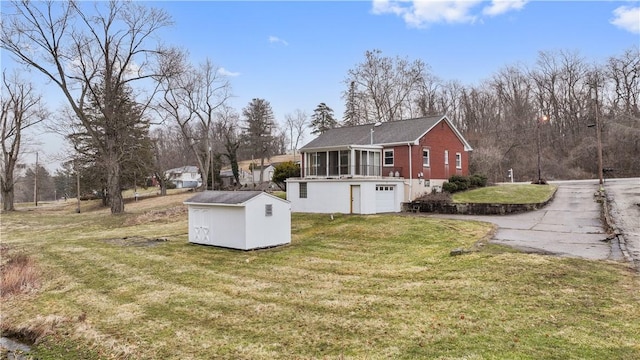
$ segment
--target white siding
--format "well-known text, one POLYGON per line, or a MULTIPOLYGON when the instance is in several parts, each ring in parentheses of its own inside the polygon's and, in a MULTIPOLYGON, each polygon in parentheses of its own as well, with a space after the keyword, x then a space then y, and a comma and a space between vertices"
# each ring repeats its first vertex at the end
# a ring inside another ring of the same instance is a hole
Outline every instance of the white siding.
POLYGON ((351 180, 302 180, 295 180, 287 181, 287 198, 291 203, 291 208, 292 212, 326 213, 342 213, 347 214, 351 212, 351 185, 360 185, 360 214, 374 214, 377 212, 376 207, 376 185, 380 185, 395 186, 393 212, 400 212, 404 196, 404 183, 403 179, 351 180), (299 198, 299 182, 307 182, 307 198, 299 198))
POLYGON ((245 243, 245 224, 244 207, 220 206, 212 206, 208 205, 198 206, 191 205, 189 208, 189 222, 190 226, 189 241, 195 243, 225 247, 236 248, 243 248, 245 243), (208 240, 198 233, 204 232, 205 227, 208 231, 208 240))
POLYGON ((263 193, 241 204, 234 205, 218 204, 189 204, 189 242, 200 244, 211 245, 229 248, 246 250, 269 247, 291 243, 291 207, 288 201, 263 193), (268 204, 272 205, 272 216, 266 216, 264 207, 268 204))
POLYGON ((246 237, 246 249, 252 249, 268 247, 291 243, 291 208, 290 204, 265 194, 254 198, 246 202, 246 217, 248 222, 246 237), (272 204, 272 216, 266 216, 265 210, 267 204, 272 204))

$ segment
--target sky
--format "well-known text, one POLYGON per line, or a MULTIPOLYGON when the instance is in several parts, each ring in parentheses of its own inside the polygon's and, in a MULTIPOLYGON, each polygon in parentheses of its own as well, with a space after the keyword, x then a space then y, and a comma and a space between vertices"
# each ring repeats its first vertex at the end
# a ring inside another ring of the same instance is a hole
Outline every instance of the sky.
MULTIPOLYGON (((540 51, 574 51, 592 64, 604 63, 609 56, 617 56, 633 46, 640 46, 640 1, 427 1, 148 1, 144 4, 166 10, 173 18, 173 25, 157 34, 166 45, 178 45, 189 52, 191 62, 197 64, 209 58, 230 81, 234 95, 230 104, 239 112, 254 98, 263 98, 271 103, 277 121, 282 123, 286 115, 299 109, 310 115, 321 101, 333 109, 337 119, 342 119, 344 111, 343 93, 346 89, 345 80, 348 71, 364 61, 365 51, 377 49, 385 56, 421 60, 430 66, 432 74, 444 81, 457 80, 466 85, 477 85, 507 65, 533 66, 540 51)), ((60 139, 51 134, 38 133, 40 159, 48 159, 49 170, 53 172, 57 166, 52 156, 61 146, 60 139)), ((59 108, 63 99, 52 85, 42 85, 51 109, 59 108)), ((11 66, 11 61, 4 52, 2 58, 3 68, 11 66)), ((313 139, 308 133, 302 145, 313 139)))

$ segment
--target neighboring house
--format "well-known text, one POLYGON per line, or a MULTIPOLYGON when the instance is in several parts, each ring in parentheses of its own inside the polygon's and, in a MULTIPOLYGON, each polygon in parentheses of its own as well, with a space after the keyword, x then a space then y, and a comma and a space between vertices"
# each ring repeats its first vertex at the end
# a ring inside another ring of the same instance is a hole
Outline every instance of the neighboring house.
POLYGON ((408 202, 423 194, 441 190, 442 185, 452 174, 468 175, 468 153, 473 149, 446 116, 437 116, 330 129, 300 149, 302 157, 301 178, 287 179, 287 196, 294 212, 337 213, 355 213, 366 214, 401 211, 403 202, 408 202))
MULTIPOLYGON (((232 169, 225 169, 220 171, 220 176, 222 183, 223 188, 231 187, 236 185, 235 180, 232 169)), ((251 182, 251 174, 243 169, 239 168, 238 173, 240 185, 243 185, 251 182)))
POLYGON ((241 185, 259 184, 263 182, 271 182, 275 168, 280 163, 291 161, 300 165, 300 153, 295 154, 288 154, 271 156, 271 157, 265 160, 264 164, 265 168, 262 179, 260 179, 260 159, 247 160, 241 161, 238 164, 240 169, 244 170, 250 175, 244 179, 241 176, 241 185))
POLYGON ((197 166, 185 166, 176 168, 165 171, 165 176, 168 180, 170 182, 176 185, 176 188, 194 188, 198 187, 202 185, 202 180, 201 175, 197 166))
POLYGON ((263 172, 261 170, 261 166, 259 165, 252 167, 252 182, 257 183, 270 182, 272 179, 276 164, 274 162, 269 164, 265 164, 263 172), (259 177, 262 173, 262 178, 259 177))
POLYGON ((291 208, 289 202, 265 192, 255 191, 205 191, 194 196, 184 202, 188 207, 189 235, 189 242, 245 250, 258 249, 291 243, 291 208))

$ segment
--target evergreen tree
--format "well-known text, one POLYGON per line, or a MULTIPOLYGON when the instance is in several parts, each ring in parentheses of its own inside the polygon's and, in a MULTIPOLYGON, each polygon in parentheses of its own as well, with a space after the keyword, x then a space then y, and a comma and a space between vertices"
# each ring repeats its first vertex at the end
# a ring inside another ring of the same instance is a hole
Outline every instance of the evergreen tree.
POLYGON ((261 167, 260 176, 260 180, 263 180, 264 162, 265 158, 269 158, 273 153, 273 144, 274 140, 273 131, 275 124, 273 112, 270 103, 264 99, 254 98, 243 110, 244 121, 246 126, 244 129, 244 139, 247 146, 250 151, 253 158, 259 158, 261 167))
POLYGON ((314 111, 313 115, 311 116, 311 120, 310 127, 313 129, 312 134, 323 134, 326 130, 337 127, 337 121, 335 120, 333 110, 324 103, 320 103, 314 111))
POLYGON ((85 107, 86 120, 92 125, 89 133, 86 126, 82 126, 78 123, 74 124, 74 130, 68 137, 77 152, 76 162, 82 169, 92 169, 85 173, 84 183, 92 186, 94 190, 99 190, 107 195, 102 197, 104 205, 114 206, 113 201, 122 202, 121 190, 126 187, 134 187, 145 182, 146 177, 151 173, 151 166, 153 162, 153 145, 149 136, 150 121, 143 116, 140 106, 134 102, 131 89, 124 85, 120 85, 115 92, 113 85, 110 92, 103 91, 105 86, 100 87, 92 99, 85 107), (106 107, 110 108, 111 118, 107 120, 102 111, 106 107), (102 144, 96 144, 96 140, 102 144))

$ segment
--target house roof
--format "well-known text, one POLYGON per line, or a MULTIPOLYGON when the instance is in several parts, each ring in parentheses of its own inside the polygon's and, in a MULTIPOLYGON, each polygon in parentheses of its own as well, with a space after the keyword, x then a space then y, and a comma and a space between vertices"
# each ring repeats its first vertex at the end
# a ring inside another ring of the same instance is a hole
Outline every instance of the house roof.
POLYGON ((195 195, 184 202, 184 204, 213 204, 236 205, 241 205, 254 198, 262 194, 284 201, 277 197, 261 191, 205 191, 195 195))
POLYGON ((167 170, 166 173, 197 173, 199 172, 199 168, 197 166, 193 166, 187 165, 188 166, 184 166, 167 170))
POLYGON ((300 149, 305 150, 336 147, 348 145, 391 145, 411 143, 416 143, 432 128, 441 121, 446 121, 453 130, 464 145, 466 150, 471 150, 471 147, 447 117, 443 115, 425 117, 379 123, 329 129, 300 149))

